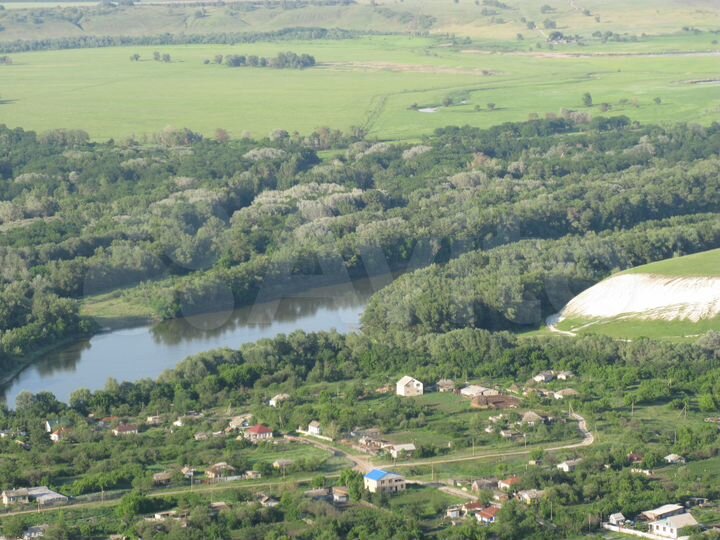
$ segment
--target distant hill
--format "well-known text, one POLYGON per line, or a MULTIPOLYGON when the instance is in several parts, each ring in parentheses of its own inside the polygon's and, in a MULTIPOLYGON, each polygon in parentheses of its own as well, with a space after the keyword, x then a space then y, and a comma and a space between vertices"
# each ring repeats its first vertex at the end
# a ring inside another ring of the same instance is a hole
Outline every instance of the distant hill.
POLYGON ((0 12, 0 42, 93 36, 148 36, 168 33, 201 35, 228 32, 268 32, 286 28, 307 26, 367 32, 429 33, 437 35, 467 36, 483 40, 505 40, 515 44, 519 33, 529 40, 545 41, 549 32, 556 30, 567 35, 604 35, 611 41, 622 41, 643 35, 664 35, 693 30, 715 30, 720 8, 715 0, 694 0, 684 5, 676 0, 634 0, 630 2, 615 0, 586 0, 580 6, 566 0, 485 0, 481 2, 444 0, 405 0, 401 2, 376 0, 339 1, 327 0, 307 1, 249 0, 230 2, 149 1, 109 3, 59 1, 60 9, 51 8, 55 3, 39 1, 0 2, 7 9, 0 12))
POLYGON ((670 259, 638 267, 615 275, 586 290, 571 301, 549 322, 556 330, 568 333, 604 333, 615 337, 632 338, 641 336, 667 338, 690 338, 711 330, 720 330, 720 250, 714 250, 687 256, 670 259))

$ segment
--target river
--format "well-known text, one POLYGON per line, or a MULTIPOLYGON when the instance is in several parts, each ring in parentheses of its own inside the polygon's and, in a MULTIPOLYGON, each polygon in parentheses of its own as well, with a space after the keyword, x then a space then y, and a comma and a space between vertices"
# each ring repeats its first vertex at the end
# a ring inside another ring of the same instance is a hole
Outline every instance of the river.
POLYGON ((18 393, 25 391, 33 392, 50 391, 60 400, 67 402, 72 392, 81 388, 95 390, 103 388, 110 377, 120 381, 135 381, 145 378, 155 378, 190 355, 222 347, 237 348, 243 344, 299 330, 313 332, 333 329, 345 333, 358 329, 361 315, 369 298, 380 286, 368 280, 359 280, 349 284, 312 289, 299 296, 284 298, 279 301, 237 309, 231 312, 212 313, 154 324, 102 333, 49 352, 41 359, 31 364, 0 390, 0 397, 13 407, 18 393))

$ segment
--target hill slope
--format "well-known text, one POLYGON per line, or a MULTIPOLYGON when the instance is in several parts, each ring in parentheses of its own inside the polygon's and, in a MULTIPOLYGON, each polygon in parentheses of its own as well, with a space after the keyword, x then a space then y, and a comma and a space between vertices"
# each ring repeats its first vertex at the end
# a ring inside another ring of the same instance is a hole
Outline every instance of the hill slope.
POLYGON ((605 333, 617 337, 633 337, 644 336, 676 338, 693 336, 712 329, 720 329, 720 249, 688 256, 675 258, 639 267, 613 276, 588 289, 570 301, 552 321, 557 323, 557 329, 574 334, 581 332, 605 333))

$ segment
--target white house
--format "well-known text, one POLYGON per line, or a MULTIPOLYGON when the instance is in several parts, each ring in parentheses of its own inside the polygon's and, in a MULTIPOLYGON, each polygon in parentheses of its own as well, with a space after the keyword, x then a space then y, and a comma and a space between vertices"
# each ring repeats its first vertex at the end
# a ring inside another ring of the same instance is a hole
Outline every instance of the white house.
POLYGON ((573 373, 569 371, 562 371, 558 373, 557 372, 556 377, 559 381, 560 380, 566 381, 574 377, 573 373))
POLYGON ((534 376, 533 379, 535 382, 542 383, 553 381, 554 375, 552 371, 543 371, 534 376))
POLYGON ((7 490, 2 492, 2 501, 5 506, 8 506, 16 504, 29 504, 29 494, 27 488, 21 488, 19 489, 11 490, 7 490))
POLYGON ((672 453, 668 455, 663 458, 666 463, 671 464, 683 464, 686 462, 685 458, 677 454, 672 453))
POLYGON ((492 390, 479 385, 468 385, 460 390, 461 395, 472 399, 480 396, 487 395, 486 392, 492 390))
POLYGON ((576 459, 572 460, 568 460, 558 464, 557 469, 561 470, 567 473, 574 471, 579 463, 582 462, 582 459, 576 459))
POLYGON ((611 514, 608 519, 608 520, 611 525, 618 526, 620 527, 624 525, 626 521, 627 521, 625 517, 622 513, 618 512, 618 513, 611 514))
POLYGON ((332 497, 334 503, 347 503, 349 500, 349 488, 342 486, 337 487, 332 487, 332 497))
POLYGON ((311 421, 308 426, 307 432, 311 435, 321 435, 321 424, 317 421, 311 421))
POLYGON ((423 395, 423 383, 409 376, 403 376, 396 384, 396 393, 398 396, 409 397, 423 395))
POLYGON ((398 444, 390 446, 388 450, 391 456, 395 459, 402 456, 408 456, 412 454, 416 451, 416 446, 412 443, 407 444, 398 444))
POLYGON ((397 493, 405 490, 406 486, 406 480, 400 475, 376 469, 375 469, 364 476, 364 488, 371 493, 397 493))
POLYGON ((680 532, 683 528, 696 526, 698 523, 690 513, 684 513, 682 514, 675 515, 650 523, 649 526, 650 533, 659 537, 677 540, 680 536, 680 532))

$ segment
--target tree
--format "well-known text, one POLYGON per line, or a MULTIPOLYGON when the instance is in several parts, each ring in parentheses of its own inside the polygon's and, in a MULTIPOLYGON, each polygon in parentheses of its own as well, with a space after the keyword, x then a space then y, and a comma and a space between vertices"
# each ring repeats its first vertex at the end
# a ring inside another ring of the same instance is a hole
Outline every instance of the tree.
POLYGON ((25 522, 23 518, 19 516, 14 516, 5 519, 2 523, 2 530, 5 536, 9 538, 21 538, 25 530, 26 526, 25 522))
POLYGON ((149 512, 152 508, 152 501, 137 491, 133 491, 122 498, 116 509, 116 514, 127 523, 131 523, 135 517, 141 514, 149 512))
POLYGON ((487 105, 488 110, 492 111, 493 110, 496 108, 496 104, 492 102, 488 102, 487 105))
POLYGON ((135 61, 135 62, 139 61, 141 57, 138 53, 134 53, 130 58, 131 61, 135 61))
POLYGON ((662 99, 659 97, 655 97, 654 100, 653 100, 656 105, 660 105, 662 103, 662 99))
POLYGON ((583 94, 582 99, 583 105, 586 107, 592 107, 593 103, 592 95, 588 92, 587 92, 583 94))

